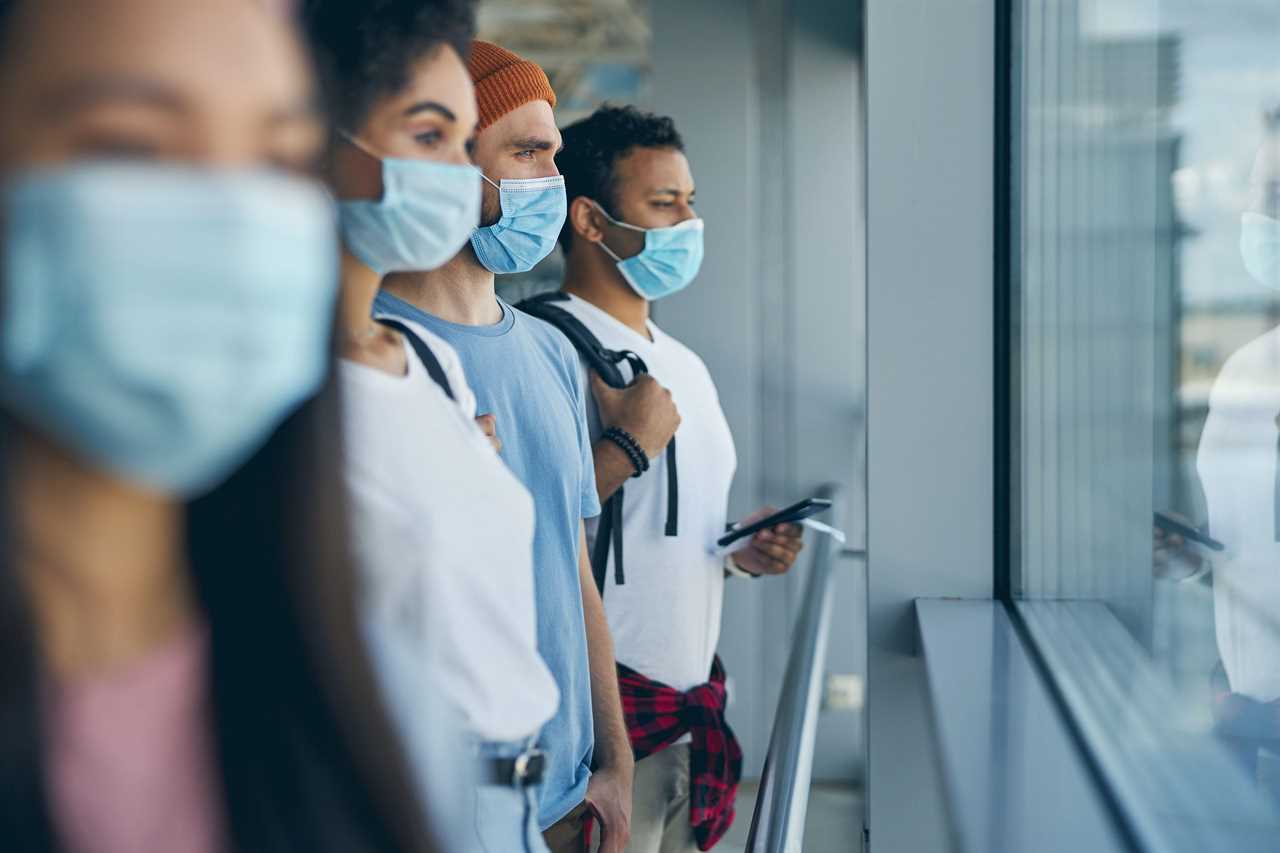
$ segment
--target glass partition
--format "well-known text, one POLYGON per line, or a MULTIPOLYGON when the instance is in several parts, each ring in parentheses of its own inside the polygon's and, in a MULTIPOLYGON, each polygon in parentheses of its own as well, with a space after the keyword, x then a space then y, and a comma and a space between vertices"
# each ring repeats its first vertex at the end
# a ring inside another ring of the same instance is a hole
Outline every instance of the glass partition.
MULTIPOLYGON (((1132 763, 1201 755, 1202 737, 1258 795, 1280 804, 1280 306, 1280 4, 1268 0, 1017 0, 1007 9, 1012 17, 1012 197, 1008 228, 1012 292, 1010 590, 1056 678, 1071 669, 1064 695, 1105 719, 1104 705, 1142 720, 1114 750, 1129 757, 1099 756, 1104 773, 1128 765, 1134 786, 1143 787, 1132 763), (1160 681, 1118 675, 1109 665, 1138 650, 1160 681), (1077 602, 1096 609, 1036 610, 1044 602, 1077 602), (1118 636, 1134 649, 1107 651, 1118 636)), ((1216 770, 1159 800, 1174 810, 1222 811, 1204 787, 1216 770)))

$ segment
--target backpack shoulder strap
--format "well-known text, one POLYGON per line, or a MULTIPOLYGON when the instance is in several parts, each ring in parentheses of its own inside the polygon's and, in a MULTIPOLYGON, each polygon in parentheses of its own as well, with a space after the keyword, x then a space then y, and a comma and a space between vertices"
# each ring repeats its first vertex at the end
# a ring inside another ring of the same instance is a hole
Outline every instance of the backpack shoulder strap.
POLYGON ((456 401, 456 397, 452 389, 444 369, 435 355, 426 342, 407 326, 398 321, 387 318, 377 318, 377 322, 402 334, 409 342, 431 378, 445 393, 452 400, 456 401))
POLYGON ((604 347, 596 336, 575 315, 554 303, 568 302, 569 297, 560 291, 536 295, 519 303, 515 307, 554 326, 566 336, 593 371, 612 387, 621 389, 631 384, 618 365, 627 361, 632 368, 633 376, 648 372, 647 366, 641 358, 633 352, 612 350, 604 347))
MULTIPOLYGON (((517 304, 516 308, 532 316, 550 323, 565 335, 594 372, 609 386, 620 389, 631 384, 618 366, 624 361, 630 363, 633 377, 649 372, 644 360, 634 352, 607 349, 599 340, 578 318, 558 304, 570 301, 569 295, 558 291, 536 295, 517 304)), ((616 584, 624 585, 622 518, 624 491, 621 487, 603 504, 595 545, 590 556, 596 585, 603 598, 609 556, 612 552, 616 584)), ((664 532, 667 537, 678 536, 678 487, 676 465, 676 443, 673 437, 667 448, 668 476, 668 514, 664 532)))

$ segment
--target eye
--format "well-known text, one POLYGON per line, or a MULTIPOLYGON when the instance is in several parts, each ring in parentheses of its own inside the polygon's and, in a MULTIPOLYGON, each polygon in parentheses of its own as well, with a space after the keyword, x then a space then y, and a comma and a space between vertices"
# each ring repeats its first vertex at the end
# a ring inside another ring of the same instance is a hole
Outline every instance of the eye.
POLYGON ((516 158, 524 160, 533 160, 536 155, 536 151, 533 149, 527 149, 516 153, 516 158))
POLYGON ((669 201, 652 201, 651 205, 658 208, 670 208, 674 206, 674 203, 669 201))
POLYGON ((425 132, 415 135, 415 141, 426 147, 434 147, 440 143, 443 139, 443 134, 438 130, 430 130, 425 132))

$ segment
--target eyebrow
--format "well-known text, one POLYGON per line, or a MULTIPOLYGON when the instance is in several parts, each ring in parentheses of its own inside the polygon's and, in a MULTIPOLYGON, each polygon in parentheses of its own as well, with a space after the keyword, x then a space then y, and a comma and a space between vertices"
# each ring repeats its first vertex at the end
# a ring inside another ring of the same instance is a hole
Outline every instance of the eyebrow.
POLYGON ((456 122, 457 118, 455 113, 444 105, 434 101, 422 101, 411 106, 403 112, 406 117, 429 111, 438 113, 447 120, 451 122, 456 122))
MULTIPOLYGON (((530 136, 513 140, 510 147, 515 150, 531 150, 546 151, 552 150, 556 147, 550 140, 543 138, 530 136)), ((563 150, 563 145, 556 151, 563 150)))
POLYGON ((177 91, 156 81, 134 76, 110 75, 78 81, 60 90, 54 92, 44 100, 46 113, 63 114, 107 102, 122 101, 149 106, 170 112, 181 112, 185 107, 185 102, 177 91))

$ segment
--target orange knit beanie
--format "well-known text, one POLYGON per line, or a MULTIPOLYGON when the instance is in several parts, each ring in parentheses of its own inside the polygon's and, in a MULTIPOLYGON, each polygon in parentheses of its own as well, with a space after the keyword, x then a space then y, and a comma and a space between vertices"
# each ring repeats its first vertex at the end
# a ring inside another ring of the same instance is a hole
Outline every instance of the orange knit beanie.
POLYGON ((545 99, 553 108, 556 103, 556 96, 543 69, 536 64, 492 43, 477 40, 472 43, 468 68, 474 84, 479 113, 479 130, 483 130, 508 113, 527 103, 545 99))

